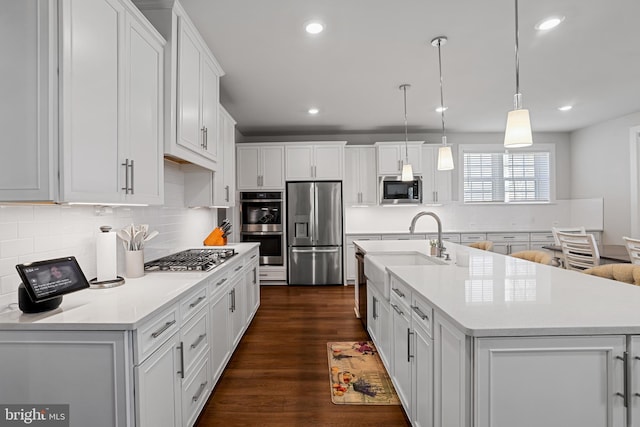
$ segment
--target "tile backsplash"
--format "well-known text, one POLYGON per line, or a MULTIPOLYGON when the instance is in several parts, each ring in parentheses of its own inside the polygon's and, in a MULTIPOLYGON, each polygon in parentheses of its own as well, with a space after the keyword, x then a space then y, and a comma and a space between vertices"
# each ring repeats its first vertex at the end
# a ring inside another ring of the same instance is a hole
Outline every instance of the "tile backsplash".
MULTIPOLYGON (((201 246, 204 239, 216 225, 217 213, 215 209, 189 209, 184 207, 184 175, 179 165, 165 161, 165 204, 161 206, 135 207, 102 207, 79 205, 14 205, 0 206, 0 296, 15 292, 20 281, 15 269, 15 264, 66 256, 75 256, 88 280, 96 276, 96 238, 101 225, 110 225, 114 230, 130 224, 149 224, 149 230, 157 230, 160 234, 146 244, 144 256, 145 262, 190 246, 201 246)), ((124 275, 124 252, 122 244, 118 241, 118 275, 124 275)))

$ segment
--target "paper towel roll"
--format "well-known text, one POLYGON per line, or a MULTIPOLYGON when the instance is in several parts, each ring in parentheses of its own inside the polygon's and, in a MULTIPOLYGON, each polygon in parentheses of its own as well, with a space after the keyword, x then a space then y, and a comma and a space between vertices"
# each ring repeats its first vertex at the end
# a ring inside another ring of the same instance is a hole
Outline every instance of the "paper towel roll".
POLYGON ((101 233, 98 234, 96 244, 96 251, 97 281, 100 282, 114 280, 117 278, 117 269, 116 232, 110 232, 111 227, 107 226, 101 226, 101 233))

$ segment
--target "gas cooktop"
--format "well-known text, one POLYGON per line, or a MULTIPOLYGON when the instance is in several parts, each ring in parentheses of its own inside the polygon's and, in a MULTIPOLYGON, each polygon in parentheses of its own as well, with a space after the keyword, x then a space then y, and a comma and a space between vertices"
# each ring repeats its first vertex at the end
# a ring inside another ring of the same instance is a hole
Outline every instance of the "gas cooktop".
POLYGON ((210 271, 236 254, 234 249, 218 249, 189 249, 145 263, 144 268, 145 271, 210 271))

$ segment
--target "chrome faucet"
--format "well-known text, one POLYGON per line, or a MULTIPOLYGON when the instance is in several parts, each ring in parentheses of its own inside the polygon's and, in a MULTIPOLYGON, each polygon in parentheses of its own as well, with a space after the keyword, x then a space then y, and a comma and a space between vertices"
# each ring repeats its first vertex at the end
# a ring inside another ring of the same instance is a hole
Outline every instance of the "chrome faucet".
POLYGON ((412 218, 411 223, 409 229, 409 234, 414 234, 415 228, 416 223, 419 218, 423 216, 430 216, 434 218, 437 223, 437 238, 436 257, 442 257, 445 249, 443 245, 442 238, 442 224, 440 219, 434 212, 428 211, 421 211, 412 218))

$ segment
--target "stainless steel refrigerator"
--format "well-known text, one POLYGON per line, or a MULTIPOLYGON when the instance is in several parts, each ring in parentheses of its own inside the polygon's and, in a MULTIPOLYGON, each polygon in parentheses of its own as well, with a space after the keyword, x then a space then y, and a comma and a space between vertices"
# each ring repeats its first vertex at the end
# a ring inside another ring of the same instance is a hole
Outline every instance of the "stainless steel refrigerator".
POLYGON ((321 182, 287 182, 287 233, 288 255, 288 284, 293 285, 320 285, 343 284, 342 250, 342 182, 323 181, 321 182))

